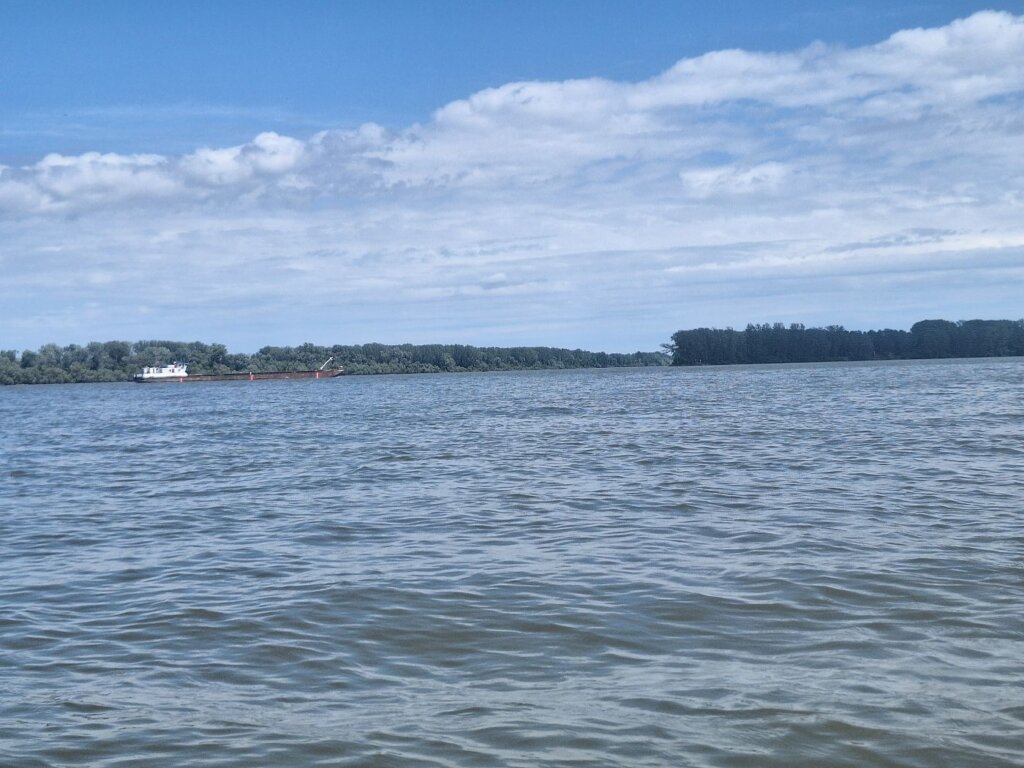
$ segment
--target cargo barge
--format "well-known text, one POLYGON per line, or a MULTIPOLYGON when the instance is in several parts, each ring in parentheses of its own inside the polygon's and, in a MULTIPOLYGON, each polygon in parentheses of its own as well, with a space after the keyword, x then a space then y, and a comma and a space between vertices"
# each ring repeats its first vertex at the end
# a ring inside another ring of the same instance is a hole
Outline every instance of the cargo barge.
POLYGON ((327 379, 336 377, 344 374, 344 368, 329 368, 325 367, 334 359, 330 358, 320 369, 267 372, 243 372, 220 374, 188 374, 187 365, 176 362, 165 366, 144 367, 141 373, 135 375, 133 380, 137 383, 182 383, 224 381, 245 381, 299 379, 327 379))

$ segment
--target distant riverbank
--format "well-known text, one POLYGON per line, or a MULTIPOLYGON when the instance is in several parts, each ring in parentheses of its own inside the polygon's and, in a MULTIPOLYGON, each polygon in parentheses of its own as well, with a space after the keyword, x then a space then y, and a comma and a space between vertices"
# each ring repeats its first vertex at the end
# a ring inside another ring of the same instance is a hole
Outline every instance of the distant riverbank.
POLYGON ((221 343, 161 341, 122 341, 92 342, 84 346, 47 344, 35 351, 0 350, 0 384, 86 383, 128 381, 145 366, 176 361, 187 363, 189 372, 196 374, 221 374, 252 371, 265 372, 318 368, 329 358, 349 374, 385 374, 665 366, 671 364, 671 357, 662 352, 609 353, 546 347, 478 347, 466 345, 396 345, 376 344, 324 346, 309 344, 292 347, 264 347, 254 354, 232 353, 221 343))
POLYGON ((701 328, 676 332, 667 348, 672 355, 673 366, 784 363, 1024 356, 1024 320, 973 320, 954 322, 943 320, 923 320, 913 325, 910 331, 894 330, 849 331, 841 326, 808 328, 800 324, 776 324, 748 325, 745 330, 701 328))
POLYGON ((230 353, 224 344, 159 340, 91 342, 83 346, 47 344, 35 351, 0 350, 0 384, 32 384, 130 381, 143 367, 176 361, 186 363, 191 374, 216 374, 281 371, 319 368, 329 357, 348 374, 397 374, 528 370, 822 362, 1024 356, 1024 320, 922 320, 908 330, 849 330, 837 325, 808 328, 801 324, 749 324, 744 330, 705 328, 677 331, 663 352, 611 353, 548 347, 485 347, 433 344, 425 345, 397 344, 266 346, 254 354, 230 353))

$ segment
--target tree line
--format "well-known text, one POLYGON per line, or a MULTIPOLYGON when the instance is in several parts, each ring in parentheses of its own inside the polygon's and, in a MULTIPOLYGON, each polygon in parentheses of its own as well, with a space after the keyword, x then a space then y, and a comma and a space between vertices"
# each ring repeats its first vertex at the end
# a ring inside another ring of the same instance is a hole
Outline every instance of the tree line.
POLYGON ((679 331, 672 335, 670 344, 665 346, 676 366, 914 359, 976 357, 1024 356, 1024 320, 971 320, 954 322, 943 320, 924 320, 914 324, 909 331, 888 329, 864 331, 850 331, 839 325, 808 328, 801 324, 749 324, 744 330, 705 328, 679 331))
POLYGON ((478 347, 466 345, 396 345, 378 344, 320 346, 308 343, 293 347, 266 346, 254 354, 230 353, 224 344, 153 340, 132 342, 122 341, 92 342, 84 346, 47 344, 35 351, 0 350, 0 384, 105 382, 128 381, 144 367, 177 361, 187 363, 190 373, 266 372, 318 368, 330 357, 335 358, 331 366, 340 366, 351 374, 425 373, 541 369, 626 367, 668 365, 672 359, 663 352, 611 353, 543 347, 478 347))
POLYGON ((188 363, 191 373, 265 372, 317 368, 330 356, 350 374, 417 373, 654 366, 665 365, 707 365, 967 357, 1024 356, 1024 320, 970 320, 966 321, 926 320, 914 324, 910 330, 849 331, 838 325, 810 329, 801 324, 749 324, 744 330, 705 328, 677 331, 663 352, 608 353, 545 347, 478 347, 467 345, 390 345, 386 344, 266 346, 254 354, 230 353, 224 344, 159 340, 92 342, 83 346, 47 344, 36 350, 0 350, 0 384, 104 382, 128 381, 145 366, 178 361, 188 363))

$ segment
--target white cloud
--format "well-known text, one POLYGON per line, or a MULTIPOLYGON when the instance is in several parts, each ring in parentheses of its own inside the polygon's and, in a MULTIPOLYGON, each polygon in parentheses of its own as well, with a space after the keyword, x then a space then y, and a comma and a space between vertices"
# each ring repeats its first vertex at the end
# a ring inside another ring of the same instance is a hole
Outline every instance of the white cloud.
POLYGON ((209 184, 228 184, 237 182, 247 178, 251 175, 253 169, 240 162, 241 154, 241 147, 230 147, 219 149, 202 148, 190 155, 185 156, 181 162, 182 169, 186 175, 209 184))
POLYGON ((123 155, 92 152, 77 156, 48 155, 21 174, 11 173, 9 169, 0 178, 0 196, 9 196, 16 210, 53 211, 58 212, 93 203, 115 203, 127 197, 163 197, 175 192, 178 187, 176 180, 165 172, 165 159, 156 155, 123 155))
MULTIPOLYGON (((1012 271, 1024 230, 1024 17, 985 11, 936 29, 902 31, 877 44, 854 49, 818 44, 792 52, 718 51, 683 61, 647 81, 628 83, 595 78, 560 82, 509 83, 442 106, 426 121, 395 132, 374 124, 300 139, 267 132, 240 146, 200 148, 184 155, 118 154, 49 155, 30 165, 0 168, 0 250, 9 297, 63 292, 65 302, 94 300, 100 290, 129 297, 155 284, 201 308, 281 301, 282 313, 299 298, 350 319, 357 312, 420 329, 458 327, 538 327, 608 312, 609 323, 645 325, 660 339, 693 313, 693 323, 734 322, 744 281, 762 281, 769 295, 774 281, 819 280, 850 274, 879 274, 873 302, 900 271, 925 275, 929 263, 949 262, 945 246, 906 233, 941 231, 965 278, 986 285, 994 271, 1012 271)), ((828 307, 854 315, 866 297, 838 282, 828 307)), ((923 280, 908 308, 951 294, 923 280)), ((793 284, 786 282, 787 318, 804 320, 793 284)))
POLYGON ((788 173, 788 166, 777 162, 765 162, 749 168, 739 168, 733 165, 685 171, 680 173, 681 180, 694 197, 705 198, 717 195, 743 195, 777 191, 783 183, 788 173))
POLYGON ((250 144, 220 149, 203 148, 181 159, 180 168, 186 175, 206 184, 219 185, 237 184, 261 175, 273 177, 288 173, 297 169, 305 158, 307 152, 305 142, 271 132, 260 133, 250 144))
MULTIPOLYGON (((702 152, 749 153, 773 141, 783 155, 809 143, 839 140, 839 146, 850 146, 867 127, 879 132, 942 114, 946 132, 965 129, 966 114, 946 114, 997 97, 1020 99, 1024 86, 1024 18, 984 11, 939 29, 902 31, 880 44, 851 50, 817 44, 792 53, 759 53, 728 49, 681 61, 664 73, 640 83, 619 83, 601 79, 513 83, 485 90, 439 108, 429 122, 392 134, 371 123, 355 131, 323 132, 305 141, 266 131, 245 145, 200 149, 181 157, 89 153, 78 157, 49 156, 33 166, 8 170, 0 180, 4 199, 58 211, 132 199, 161 198, 176 190, 184 200, 208 198, 211 187, 231 187, 230 197, 272 198, 274 189, 303 190, 311 196, 396 185, 478 187, 536 184, 570 177, 601 163, 687 163, 702 152), (38 189, 40 196, 26 195, 20 184, 38 189)), ((783 159, 761 156, 746 159, 750 186, 755 186, 756 168, 773 174, 783 159)), ((697 185, 721 173, 713 167, 676 169, 697 185)), ((742 170, 733 180, 742 187, 742 170)))

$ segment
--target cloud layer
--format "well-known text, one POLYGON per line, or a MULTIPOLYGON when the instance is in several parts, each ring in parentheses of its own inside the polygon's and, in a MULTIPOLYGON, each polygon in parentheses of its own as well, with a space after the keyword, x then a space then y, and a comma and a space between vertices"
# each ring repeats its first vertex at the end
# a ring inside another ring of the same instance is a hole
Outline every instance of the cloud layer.
POLYGON ((647 81, 627 83, 599 79, 512 83, 442 106, 426 121, 394 132, 373 124, 298 138, 267 132, 240 146, 199 148, 187 154, 50 154, 29 165, 0 167, 0 264, 10 342, 139 335, 134 329, 221 339, 243 346, 266 341, 462 340, 482 343, 519 341, 651 348, 680 326, 775 319, 897 325, 924 315, 1020 315, 1024 248, 1024 17, 986 11, 937 29, 904 30, 873 46, 851 49, 819 44, 784 54, 725 50, 686 60, 647 81), (133 302, 147 306, 130 321, 118 321, 133 302), (270 329, 296 338, 265 338, 270 329))

